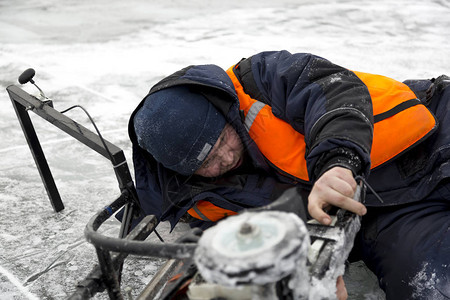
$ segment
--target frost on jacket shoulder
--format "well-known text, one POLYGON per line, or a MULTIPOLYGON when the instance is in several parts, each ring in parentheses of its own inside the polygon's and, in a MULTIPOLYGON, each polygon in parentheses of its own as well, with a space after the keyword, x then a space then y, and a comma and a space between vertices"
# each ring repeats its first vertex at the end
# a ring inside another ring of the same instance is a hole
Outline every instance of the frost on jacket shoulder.
POLYGON ((370 167, 370 154, 373 132, 373 118, 371 98, 367 88, 363 82, 352 72, 315 55, 304 53, 291 54, 286 51, 260 53, 240 62, 237 69, 245 82, 254 82, 243 87, 249 95, 271 106, 274 115, 290 124, 293 128, 305 136, 307 166, 311 180, 315 180, 326 169, 338 161, 344 166, 353 170, 355 174, 368 174, 370 167), (331 151, 339 148, 343 150, 331 151))

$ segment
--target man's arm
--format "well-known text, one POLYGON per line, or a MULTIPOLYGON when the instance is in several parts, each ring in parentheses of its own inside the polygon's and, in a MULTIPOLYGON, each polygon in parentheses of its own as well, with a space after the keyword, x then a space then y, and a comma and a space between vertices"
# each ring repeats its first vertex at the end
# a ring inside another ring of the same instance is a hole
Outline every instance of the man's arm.
POLYGON ((335 166, 342 166, 351 170, 356 174, 368 174, 370 167, 370 154, 373 132, 373 122, 371 97, 366 86, 353 72, 332 63, 325 59, 311 54, 301 53, 291 54, 285 50, 280 52, 264 52, 251 57, 251 67, 256 86, 260 92, 259 99, 270 105, 275 116, 287 122, 296 130, 305 136, 307 165, 310 179, 314 182, 327 170, 335 166))
POLYGON ((308 209, 311 216, 323 224, 329 224, 332 220, 324 210, 331 206, 336 206, 363 216, 366 212, 364 205, 352 199, 356 189, 355 175, 368 175, 370 168, 370 154, 373 132, 373 118, 371 98, 366 86, 353 72, 311 54, 291 54, 287 51, 262 53, 251 57, 252 70, 256 85, 260 91, 264 101, 271 106, 274 115, 286 121, 295 129, 304 135, 307 148, 306 157, 309 176, 314 185, 310 195, 308 209))

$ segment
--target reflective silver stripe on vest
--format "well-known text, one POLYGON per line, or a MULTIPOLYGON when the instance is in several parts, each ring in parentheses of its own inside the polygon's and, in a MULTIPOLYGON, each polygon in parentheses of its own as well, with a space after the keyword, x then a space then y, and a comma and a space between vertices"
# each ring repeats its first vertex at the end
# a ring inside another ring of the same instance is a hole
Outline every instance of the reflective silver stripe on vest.
POLYGON ((264 102, 256 101, 250 108, 245 118, 244 125, 247 131, 249 132, 252 125, 257 116, 260 111, 266 104, 262 103, 264 102))
POLYGON ((206 221, 210 221, 212 220, 208 219, 198 208, 196 203, 193 207, 194 210, 202 220, 206 221))

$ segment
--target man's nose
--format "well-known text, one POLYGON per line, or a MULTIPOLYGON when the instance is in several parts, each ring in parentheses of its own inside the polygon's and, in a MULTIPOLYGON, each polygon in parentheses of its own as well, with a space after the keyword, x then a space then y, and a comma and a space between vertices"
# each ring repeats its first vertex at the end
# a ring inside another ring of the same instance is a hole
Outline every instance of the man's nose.
POLYGON ((232 151, 223 151, 221 154, 222 161, 222 165, 225 166, 227 166, 234 162, 234 155, 232 151))

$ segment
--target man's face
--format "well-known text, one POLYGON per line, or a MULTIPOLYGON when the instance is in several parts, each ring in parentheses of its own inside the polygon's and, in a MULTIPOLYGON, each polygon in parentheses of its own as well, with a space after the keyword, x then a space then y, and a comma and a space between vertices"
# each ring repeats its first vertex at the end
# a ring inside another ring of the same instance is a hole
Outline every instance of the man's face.
POLYGON ((226 124, 217 141, 200 168, 194 173, 204 177, 217 177, 240 166, 243 161, 243 157, 244 149, 240 138, 235 130, 230 124, 226 124))

